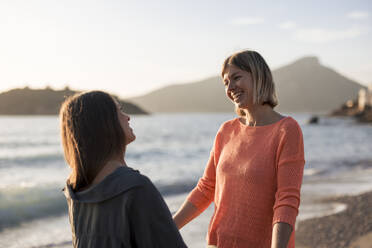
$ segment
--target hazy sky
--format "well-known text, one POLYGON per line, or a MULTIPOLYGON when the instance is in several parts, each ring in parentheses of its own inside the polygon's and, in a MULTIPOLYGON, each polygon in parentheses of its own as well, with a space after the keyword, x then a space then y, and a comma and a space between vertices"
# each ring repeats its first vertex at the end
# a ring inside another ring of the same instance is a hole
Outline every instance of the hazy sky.
POLYGON ((131 96, 145 93, 171 83, 189 82, 218 74, 224 58, 234 51, 247 48, 259 51, 273 69, 308 55, 318 56, 323 64, 331 67, 346 76, 363 84, 372 83, 372 0, 325 0, 256 1, 238 0, 234 1, 180 0, 135 1, 117 0, 86 1, 76 0, 0 0, 0 91, 18 87, 30 86, 39 88, 48 85, 57 89, 68 85, 74 89, 102 89, 123 96, 131 96))

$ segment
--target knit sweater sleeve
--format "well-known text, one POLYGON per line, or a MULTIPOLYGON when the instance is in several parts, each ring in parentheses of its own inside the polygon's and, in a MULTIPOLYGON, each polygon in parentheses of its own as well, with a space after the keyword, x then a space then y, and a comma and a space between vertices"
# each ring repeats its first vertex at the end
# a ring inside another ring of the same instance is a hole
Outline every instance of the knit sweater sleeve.
POLYGON ((276 168, 277 174, 277 190, 275 196, 274 212, 273 221, 273 225, 278 222, 284 222, 289 224, 294 228, 300 202, 300 191, 302 182, 304 166, 305 162, 304 157, 304 148, 302 132, 297 122, 293 120, 282 129, 282 135, 281 135, 278 148, 276 168))
POLYGON ((203 175, 199 180, 196 186, 189 195, 187 199, 190 202, 196 207, 197 207, 200 213, 206 209, 214 199, 215 188, 216 172, 215 162, 214 155, 214 149, 211 150, 210 156, 203 175))

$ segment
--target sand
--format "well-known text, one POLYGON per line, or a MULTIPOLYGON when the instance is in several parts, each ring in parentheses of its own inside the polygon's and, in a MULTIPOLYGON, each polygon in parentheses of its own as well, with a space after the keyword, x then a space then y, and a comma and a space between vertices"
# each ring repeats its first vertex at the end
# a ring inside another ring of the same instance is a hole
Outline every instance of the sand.
POLYGON ((299 223, 296 233, 296 247, 301 248, 314 248, 312 247, 321 248, 372 248, 372 191, 355 196, 349 196, 329 198, 323 201, 330 202, 338 202, 347 204, 348 207, 343 211, 332 215, 305 220, 299 223))
MULTIPOLYGON (((343 211, 336 214, 315 218, 305 220, 298 223, 296 231, 296 248, 372 248, 372 191, 354 196, 335 197, 322 200, 322 203, 327 203, 334 202, 346 204, 347 208, 343 211)), ((201 248, 206 247, 205 238, 210 218, 213 212, 213 208, 209 207, 203 214, 184 227, 181 231, 181 233, 187 245, 191 248, 201 248)), ((179 196, 172 200, 174 210, 176 205, 180 204, 186 195, 179 196)))

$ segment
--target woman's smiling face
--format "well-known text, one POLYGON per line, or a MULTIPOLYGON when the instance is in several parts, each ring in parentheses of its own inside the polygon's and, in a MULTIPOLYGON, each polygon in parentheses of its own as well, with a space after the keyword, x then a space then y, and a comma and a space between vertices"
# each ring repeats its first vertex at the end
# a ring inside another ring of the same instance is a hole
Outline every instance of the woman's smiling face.
POLYGON ((134 133, 132 128, 130 126, 129 122, 130 118, 129 115, 128 115, 122 111, 120 104, 117 102, 116 101, 118 118, 126 139, 125 144, 127 145, 132 142, 136 139, 136 137, 134 133))
POLYGON ((227 96, 236 106, 240 108, 245 109, 253 105, 253 81, 251 73, 240 69, 233 65, 229 65, 226 69, 223 75, 223 82, 225 86, 225 91, 227 96))

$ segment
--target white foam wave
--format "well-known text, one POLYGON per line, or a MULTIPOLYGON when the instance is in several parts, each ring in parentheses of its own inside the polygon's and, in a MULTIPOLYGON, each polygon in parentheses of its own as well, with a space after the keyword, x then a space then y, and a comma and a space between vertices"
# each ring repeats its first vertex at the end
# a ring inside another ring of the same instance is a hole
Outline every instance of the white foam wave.
POLYGON ((31 220, 51 216, 58 215, 66 211, 66 206, 65 199, 61 191, 61 188, 55 188, 55 187, 48 185, 41 187, 22 187, 24 186, 3 188, 0 191, 0 217, 1 221, 0 225, 0 229, 11 226, 19 225, 20 223, 31 220))

